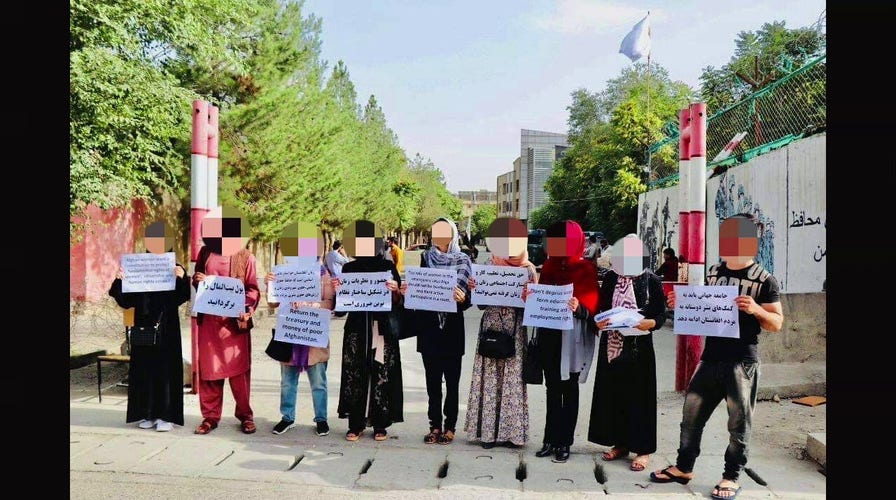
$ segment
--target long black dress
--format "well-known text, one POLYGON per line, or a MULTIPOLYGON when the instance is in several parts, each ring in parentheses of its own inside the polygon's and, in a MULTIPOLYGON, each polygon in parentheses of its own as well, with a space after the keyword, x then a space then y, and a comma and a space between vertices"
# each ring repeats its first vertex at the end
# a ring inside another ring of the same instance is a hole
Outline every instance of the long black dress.
MULTIPOLYGON (((596 373, 589 426, 588 441, 606 446, 615 446, 639 454, 650 454, 656 452, 657 420, 656 365, 651 332, 643 336, 624 336, 622 353, 610 364, 607 360, 607 335, 601 333, 597 357, 596 373)), ((656 325, 653 330, 659 329, 665 321, 665 300, 660 277, 648 271, 634 278, 632 285, 638 307, 645 318, 656 320, 656 325)), ((602 285, 600 311, 611 310, 614 290, 619 276, 610 269, 604 278, 602 285)))
MULTIPOLYGON (((357 431, 371 425, 376 429, 384 429, 397 422, 403 422, 403 387, 399 344, 397 338, 387 333, 388 313, 348 311, 344 330, 340 389, 337 413, 339 418, 348 418, 349 430, 357 431), (379 330, 383 337, 383 363, 376 360, 372 327, 374 321, 378 322, 379 330)), ((394 263, 378 257, 360 257, 343 265, 342 273, 391 271, 394 280, 400 285, 401 279, 394 263)), ((399 308, 400 294, 393 293, 393 308, 399 308)), ((337 312, 336 316, 344 316, 346 312, 337 312)))
POLYGON ((181 333, 178 307, 190 299, 190 280, 185 271, 183 278, 176 278, 176 288, 170 291, 122 293, 122 280, 114 280, 108 293, 123 308, 135 308, 134 321, 137 326, 156 324, 161 313, 160 339, 158 346, 131 346, 128 380, 128 400, 126 416, 126 423, 136 422, 145 419, 153 420, 159 419, 179 425, 184 425, 183 402, 183 360, 181 346, 181 333))

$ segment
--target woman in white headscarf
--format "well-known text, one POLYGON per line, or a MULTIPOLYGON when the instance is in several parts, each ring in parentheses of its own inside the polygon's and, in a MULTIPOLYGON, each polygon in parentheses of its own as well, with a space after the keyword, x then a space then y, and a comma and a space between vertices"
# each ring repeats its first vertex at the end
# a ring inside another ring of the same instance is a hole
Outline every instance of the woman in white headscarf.
MULTIPOLYGON (((457 283, 452 297, 457 304, 457 312, 416 311, 418 329, 417 340, 417 351, 421 353, 424 365, 428 398, 428 415, 430 422, 430 431, 423 437, 426 444, 450 444, 455 436, 459 402, 459 384, 462 357, 464 353, 465 337, 463 311, 470 307, 469 279, 472 273, 470 257, 460 251, 457 226, 446 218, 440 218, 431 226, 431 247, 421 255, 421 267, 454 270, 457 274, 457 283), (444 410, 442 406, 442 384, 443 376, 445 381, 444 410)), ((401 285, 402 294, 406 292, 407 285, 407 281, 401 285)))
POLYGON ((608 329, 609 320, 597 321, 600 336, 588 436, 588 441, 613 448, 603 453, 603 459, 608 461, 627 457, 630 452, 637 454, 629 467, 634 471, 643 471, 649 463, 649 456, 656 451, 656 369, 652 333, 663 325, 665 318, 665 301, 661 278, 648 269, 649 257, 643 244, 635 234, 629 234, 612 246, 611 268, 603 278, 599 311, 603 312, 619 306, 636 310, 645 318, 632 328, 608 329))

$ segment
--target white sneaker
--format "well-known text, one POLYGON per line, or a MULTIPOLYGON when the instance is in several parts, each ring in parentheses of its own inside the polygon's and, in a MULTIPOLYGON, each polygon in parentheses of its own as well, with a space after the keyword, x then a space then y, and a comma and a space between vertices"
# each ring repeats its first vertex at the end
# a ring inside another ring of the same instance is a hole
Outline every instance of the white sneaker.
POLYGON ((153 428, 156 422, 152 420, 144 419, 138 423, 138 427, 142 429, 149 429, 153 428))
POLYGON ((161 432, 167 432, 173 430, 173 423, 158 419, 156 422, 156 431, 161 432))

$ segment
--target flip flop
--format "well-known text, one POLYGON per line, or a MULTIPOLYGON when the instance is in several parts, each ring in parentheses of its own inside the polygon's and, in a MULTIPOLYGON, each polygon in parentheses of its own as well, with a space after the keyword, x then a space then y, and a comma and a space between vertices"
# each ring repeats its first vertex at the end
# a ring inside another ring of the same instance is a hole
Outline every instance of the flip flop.
POLYGON ((615 447, 608 451, 602 453, 602 459, 605 461, 611 461, 626 457, 629 453, 629 451, 624 449, 616 448, 615 447))
POLYGON ((630 470, 638 472, 644 471, 649 464, 649 455, 644 455, 634 458, 630 466, 630 470))
POLYGON ((657 483, 666 483, 675 482, 680 484, 685 485, 689 483, 691 479, 679 476, 676 476, 670 473, 669 470, 672 466, 670 466, 660 471, 660 473, 668 477, 664 478, 658 477, 655 472, 651 472, 650 477, 651 481, 657 483))
POLYGON ((711 493, 711 498, 719 500, 730 500, 735 499, 738 495, 742 488, 741 486, 734 488, 729 486, 721 487, 717 484, 714 489, 720 492, 724 491, 731 492, 734 494, 726 497, 721 496, 711 493))
POLYGON ((363 428, 362 430, 358 431, 353 431, 349 430, 346 434, 345 439, 348 441, 354 442, 358 440, 364 432, 363 428))

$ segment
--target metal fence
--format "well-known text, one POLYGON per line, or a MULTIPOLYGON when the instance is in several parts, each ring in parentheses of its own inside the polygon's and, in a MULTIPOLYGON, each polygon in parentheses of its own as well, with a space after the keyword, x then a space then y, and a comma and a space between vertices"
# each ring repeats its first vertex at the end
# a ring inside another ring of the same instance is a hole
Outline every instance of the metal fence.
MULTIPOLYGON (((823 131, 826 126, 826 53, 739 102, 723 109, 708 118, 706 140, 707 168, 718 169, 747 161, 756 156, 781 147, 797 139, 823 131), (730 157, 717 161, 711 161, 736 135, 743 132, 747 133, 730 157)), ((678 148, 678 128, 676 120, 663 127, 669 136, 649 147, 651 154, 667 144, 678 148)), ((677 173, 649 183, 649 190, 676 184, 679 177, 677 173)))

